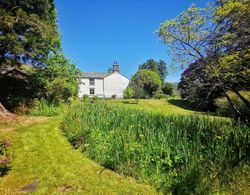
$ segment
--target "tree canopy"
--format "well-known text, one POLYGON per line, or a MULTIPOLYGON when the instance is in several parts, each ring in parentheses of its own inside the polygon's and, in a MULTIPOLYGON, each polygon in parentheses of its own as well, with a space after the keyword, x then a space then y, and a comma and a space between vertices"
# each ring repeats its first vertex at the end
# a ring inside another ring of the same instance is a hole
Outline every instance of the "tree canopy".
POLYGON ((50 101, 57 102, 62 100, 66 100, 71 96, 77 94, 78 75, 78 71, 74 64, 67 60, 63 53, 61 46, 61 40, 57 25, 55 4, 53 0, 0 0, 0 84, 1 88, 0 97, 0 101, 9 108, 13 108, 21 101, 29 101, 35 98, 45 98, 50 101), (22 70, 24 63, 28 68, 22 70))
POLYGON ((215 6, 209 6, 205 8, 199 8, 193 4, 189 9, 182 13, 174 19, 163 22, 157 31, 162 41, 169 46, 172 59, 172 64, 175 68, 182 67, 189 67, 182 75, 180 86, 182 96, 192 101, 195 99, 199 101, 205 98, 209 102, 208 107, 213 105, 214 99, 220 95, 226 97, 233 109, 237 118, 242 118, 246 121, 247 119, 241 114, 228 95, 227 91, 232 91, 237 94, 240 99, 244 102, 245 106, 250 107, 249 101, 238 92, 244 90, 249 90, 249 72, 250 66, 249 62, 250 50, 249 46, 250 38, 249 26, 250 12, 250 5, 249 0, 225 0, 221 1, 217 1, 215 6), (220 91, 223 93, 216 93, 220 91))
POLYGON ((158 62, 152 59, 147 60, 146 62, 139 66, 139 69, 145 69, 153 71, 157 73, 161 78, 162 82, 164 82, 166 77, 167 73, 166 63, 162 60, 158 60, 160 61, 158 62))
POLYGON ((35 65, 35 66, 42 65, 50 52, 54 52, 60 49, 60 37, 57 29, 56 18, 56 11, 55 6, 53 0, 29 0, 25 1, 21 0, 1 0, 0 7, 0 69, 3 66, 18 66, 24 63, 35 65))
POLYGON ((153 97, 154 92, 161 88, 162 82, 160 76, 155 72, 150 70, 142 69, 141 70, 139 69, 135 75, 132 78, 129 85, 133 90, 134 92, 134 97, 139 98, 148 98, 153 97))

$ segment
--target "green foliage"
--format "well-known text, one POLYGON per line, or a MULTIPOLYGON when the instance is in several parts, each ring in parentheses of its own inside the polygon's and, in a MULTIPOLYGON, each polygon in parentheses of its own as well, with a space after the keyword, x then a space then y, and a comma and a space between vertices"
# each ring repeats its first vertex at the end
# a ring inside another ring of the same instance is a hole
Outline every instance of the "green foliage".
POLYGON ((32 65, 38 66, 42 65, 44 61, 47 57, 50 52, 54 52, 60 49, 60 37, 57 29, 56 18, 56 13, 55 6, 53 0, 30 0, 26 1, 20 0, 8 0, 10 1, 3 0, 0 4, 0 43, 1 47, 0 52, 0 66, 7 65, 11 67, 17 66, 23 63, 32 63, 32 65))
POLYGON ((138 104, 139 103, 139 99, 130 99, 128 100, 123 100, 122 103, 127 104, 138 104))
POLYGON ((115 94, 114 93, 111 97, 112 99, 116 99, 117 95, 115 94))
POLYGON ((78 89, 79 71, 74 64, 73 64, 66 59, 63 54, 57 54, 49 57, 46 62, 47 66, 44 68, 39 70, 37 77, 43 90, 43 94, 46 99, 51 102, 57 103, 63 100, 64 101, 68 101, 69 98, 77 95, 78 89))
POLYGON ((164 94, 172 96, 173 94, 174 84, 172 83, 165 82, 167 83, 164 83, 162 90, 164 94))
POLYGON ((88 102, 90 98, 89 97, 89 96, 85 94, 84 96, 83 94, 82 101, 84 102, 88 102))
POLYGON ((63 113, 64 105, 65 104, 59 103, 56 104, 54 103, 49 102, 45 99, 42 99, 35 101, 33 107, 27 111, 29 115, 38 116, 49 116, 47 117, 55 116, 59 115, 62 111, 63 113))
POLYGON ((189 64, 189 66, 183 74, 179 87, 182 96, 194 103, 201 103, 198 106, 204 109, 213 108, 215 99, 221 96, 225 96, 231 104, 236 119, 240 118, 244 121, 248 120, 244 114, 237 107, 227 94, 227 91, 233 91, 242 101, 245 107, 250 107, 250 101, 240 95, 239 91, 245 90, 249 90, 249 85, 250 81, 249 72, 250 66, 249 62, 250 58, 250 38, 249 31, 250 5, 248 0, 234 0, 216 1, 216 7, 199 8, 193 5, 189 9, 182 13, 174 19, 162 23, 158 31, 159 35, 163 42, 170 46, 172 54, 172 59, 176 67, 189 64))
POLYGON ((200 59, 195 62, 190 64, 188 68, 182 73, 181 81, 179 82, 178 87, 180 94, 182 98, 187 100, 192 104, 198 109, 203 110, 215 111, 214 100, 217 98, 222 96, 223 92, 223 86, 220 86, 219 83, 214 88, 214 81, 210 78, 208 76, 206 70, 207 65, 203 62, 205 61, 200 59))
POLYGON ((159 90, 155 92, 154 91, 153 97, 156 99, 163 99, 169 97, 165 94, 160 90, 159 90))
POLYGON ((157 31, 158 34, 163 43, 167 44, 170 47, 169 52, 172 58, 172 68, 177 67, 183 67, 187 65, 200 58, 205 58, 205 52, 207 48, 207 41, 210 35, 210 33, 213 29, 208 24, 210 20, 211 14, 212 9, 210 7, 206 8, 200 8, 193 4, 188 8, 188 9, 180 14, 174 19, 168 20, 161 23, 159 28, 157 31))
POLYGON ((148 98, 153 97, 153 93, 162 87, 161 86, 162 82, 160 77, 156 72, 144 69, 140 69, 142 70, 138 70, 138 71, 132 78, 129 85, 134 91, 134 97, 137 98, 148 98))
MULTIPOLYGON (((232 107, 229 103, 227 99, 225 97, 221 97, 216 99, 215 104, 217 107, 217 112, 225 116, 233 117, 234 111, 232 107)), ((244 103, 242 101, 234 92, 228 91, 227 94, 237 107, 240 112, 246 116, 246 118, 250 119, 250 108, 246 107, 244 103)), ((240 94, 249 101, 250 101, 250 91, 240 91, 240 94)))
POLYGON ((56 17, 56 9, 53 0, 37 0, 31 1, 13 0, 7 1, 3 0, 0 4, 0 65, 1 97, 1 101, 10 108, 14 107, 24 100, 28 102, 35 98, 46 98, 49 102, 57 103, 60 101, 68 101, 69 98, 77 94, 78 86, 78 71, 74 65, 66 59, 62 52, 60 36, 58 31, 56 17), (18 73, 9 74, 5 73, 15 68, 18 73), (24 63, 28 64, 30 68, 22 69, 24 63))
POLYGON ((6 174, 6 173, 9 169, 10 168, 9 165, 11 158, 7 153, 7 148, 11 146, 11 142, 8 141, 3 139, 0 139, 0 177, 6 174))
POLYGON ((161 78, 161 79, 163 83, 166 77, 167 72, 166 63, 162 60, 161 60, 158 62, 152 59, 147 60, 146 62, 139 66, 139 69, 145 69, 153 71, 157 73, 161 78))
MULTIPOLYGON (((12 131, 4 132, 0 131, 0 137, 5 136, 13 143, 12 147, 8 149, 8 152, 13 155, 10 166, 11 169, 6 176, 0 178, 0 194, 12 193, 26 185, 31 187, 26 189, 28 191, 32 188, 33 192, 26 192, 28 193, 39 194, 61 194, 65 192, 72 194, 146 194, 156 194, 155 190, 150 186, 141 184, 137 182, 133 179, 119 176, 118 174, 104 168, 93 161, 82 155, 80 151, 75 151, 59 129, 62 117, 54 117, 50 119, 36 120, 33 116, 30 120, 35 120, 31 125, 23 125, 22 128, 14 129, 12 131), (39 186, 33 188, 33 181, 36 181, 39 176, 39 186)), ((12 123, 10 128, 12 128, 12 123)))
MULTIPOLYGON (((102 165, 123 174, 132 176, 138 179, 151 183, 158 189, 166 193, 171 192, 175 194, 204 194, 215 193, 222 190, 227 190, 230 186, 235 170, 239 171, 242 167, 247 166, 249 171, 249 128, 243 124, 235 124, 234 126, 228 121, 216 119, 211 120, 206 117, 164 115, 151 113, 139 110, 105 104, 80 104, 71 109, 63 121, 62 126, 65 135, 74 146, 81 148, 84 154, 98 162, 102 165)), ((241 183, 241 180, 234 178, 237 182, 241 183)), ((242 173, 246 177, 247 171, 242 173)))
POLYGON ((124 99, 129 99, 133 98, 135 93, 132 87, 130 87, 130 86, 126 88, 123 95, 124 99))

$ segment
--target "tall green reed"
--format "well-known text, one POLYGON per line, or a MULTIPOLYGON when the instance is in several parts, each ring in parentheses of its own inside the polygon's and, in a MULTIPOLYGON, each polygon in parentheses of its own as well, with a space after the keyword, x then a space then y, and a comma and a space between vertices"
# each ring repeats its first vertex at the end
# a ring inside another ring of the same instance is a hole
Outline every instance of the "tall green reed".
POLYGON ((95 104, 80 104, 71 109, 65 118, 62 124, 62 128, 66 136, 75 147, 81 148, 84 153, 104 166, 123 174, 151 183, 161 191, 185 194, 190 192, 197 193, 215 192, 215 185, 224 186, 227 182, 226 177, 230 180, 230 175, 225 175, 225 170, 229 170, 241 165, 245 165, 249 162, 248 151, 250 148, 250 132, 248 127, 243 124, 232 125, 230 121, 209 118, 204 116, 180 116, 176 115, 168 116, 105 104, 97 103, 95 104))

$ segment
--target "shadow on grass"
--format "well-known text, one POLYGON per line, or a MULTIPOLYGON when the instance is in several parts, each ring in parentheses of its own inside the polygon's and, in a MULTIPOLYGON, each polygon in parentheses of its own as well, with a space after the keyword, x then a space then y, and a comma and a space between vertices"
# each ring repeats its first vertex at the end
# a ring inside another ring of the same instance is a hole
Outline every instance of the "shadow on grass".
POLYGON ((193 105, 189 103, 185 100, 177 99, 172 99, 168 100, 169 103, 176 106, 187 110, 194 111, 200 111, 197 109, 195 109, 194 105, 193 105))

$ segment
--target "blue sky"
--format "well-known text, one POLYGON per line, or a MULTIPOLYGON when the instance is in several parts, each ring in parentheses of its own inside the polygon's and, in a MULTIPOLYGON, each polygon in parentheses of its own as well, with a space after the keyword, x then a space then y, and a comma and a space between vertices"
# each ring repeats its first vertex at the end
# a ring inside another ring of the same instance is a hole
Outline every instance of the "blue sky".
MULTIPOLYGON (((133 74, 137 71, 139 65, 151 58, 157 60, 162 59, 169 65, 171 61, 170 57, 166 54, 166 46, 160 42, 155 32, 161 22, 175 17, 181 12, 188 8, 191 2, 203 7, 209 0, 70 0, 56 0, 59 28, 62 35, 62 43, 64 51, 67 57, 73 61, 81 71, 90 72, 106 72, 115 60, 120 64, 121 73, 130 79, 133 74)), ((168 74, 166 81, 177 82, 180 78, 180 72, 168 74)))

